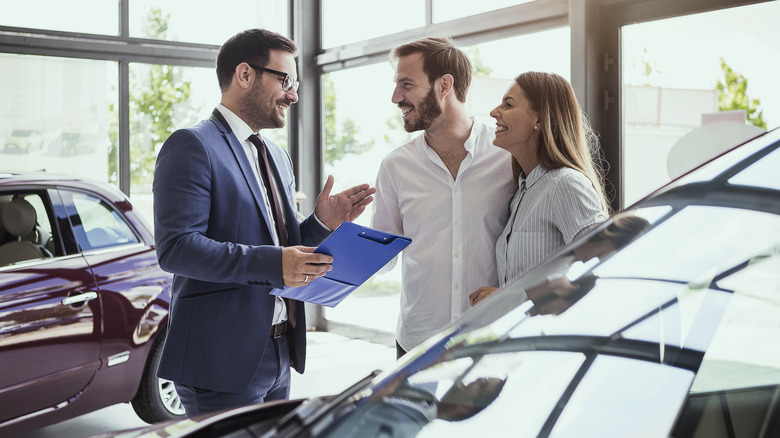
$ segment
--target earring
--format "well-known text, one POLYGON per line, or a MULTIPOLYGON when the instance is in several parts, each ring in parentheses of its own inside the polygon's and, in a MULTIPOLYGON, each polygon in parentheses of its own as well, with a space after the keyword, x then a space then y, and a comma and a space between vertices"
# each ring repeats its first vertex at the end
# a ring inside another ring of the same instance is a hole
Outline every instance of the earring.
POLYGON ((539 129, 539 125, 534 125, 534 130, 538 130, 539 129))

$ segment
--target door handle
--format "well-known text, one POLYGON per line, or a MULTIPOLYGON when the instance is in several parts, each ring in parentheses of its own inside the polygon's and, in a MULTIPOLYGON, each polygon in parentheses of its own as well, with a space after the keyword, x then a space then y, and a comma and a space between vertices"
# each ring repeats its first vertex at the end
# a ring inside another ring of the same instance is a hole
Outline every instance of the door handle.
POLYGON ((97 298, 97 293, 93 291, 88 291, 90 292, 86 292, 76 295, 67 297, 62 299, 61 302, 62 305, 72 305, 86 302, 97 298))

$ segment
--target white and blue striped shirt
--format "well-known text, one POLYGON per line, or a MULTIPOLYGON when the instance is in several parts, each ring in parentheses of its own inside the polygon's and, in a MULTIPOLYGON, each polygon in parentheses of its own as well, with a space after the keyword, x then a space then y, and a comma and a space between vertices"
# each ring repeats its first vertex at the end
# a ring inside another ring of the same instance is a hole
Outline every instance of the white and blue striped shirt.
POLYGON ((518 181, 519 187, 510 204, 510 218, 496 245, 496 256, 499 284, 501 286, 524 273, 574 239, 579 233, 596 225, 606 219, 606 215, 602 209, 599 197, 590 180, 579 171, 565 167, 549 171, 539 163, 525 179, 521 176, 518 181))

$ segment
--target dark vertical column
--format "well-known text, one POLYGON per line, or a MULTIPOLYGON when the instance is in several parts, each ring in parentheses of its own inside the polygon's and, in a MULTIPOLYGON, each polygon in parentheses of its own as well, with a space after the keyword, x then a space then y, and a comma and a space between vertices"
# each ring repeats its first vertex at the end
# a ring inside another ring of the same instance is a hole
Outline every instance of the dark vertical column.
MULTIPOLYGON (((290 152, 294 163, 298 190, 304 192, 308 198, 301 204, 301 211, 305 216, 312 212, 324 179, 323 171, 322 122, 322 86, 320 70, 315 59, 321 51, 321 0, 291 0, 290 26, 292 37, 299 47, 299 55, 297 60, 299 79, 301 85, 298 91, 299 102, 292 107, 290 115, 290 152)), ((320 306, 306 304, 307 327, 311 329, 325 330, 324 312, 320 306)))

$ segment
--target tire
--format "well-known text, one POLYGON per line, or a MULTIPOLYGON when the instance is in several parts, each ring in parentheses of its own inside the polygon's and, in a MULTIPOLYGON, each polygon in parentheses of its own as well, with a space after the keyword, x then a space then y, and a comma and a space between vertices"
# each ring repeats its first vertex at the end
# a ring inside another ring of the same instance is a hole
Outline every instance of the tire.
POLYGON ((151 348, 138 391, 131 402, 133 409, 142 420, 150 424, 165 421, 185 418, 185 412, 172 382, 167 380, 158 378, 156 374, 162 353, 165 336, 165 331, 158 335, 151 348))

